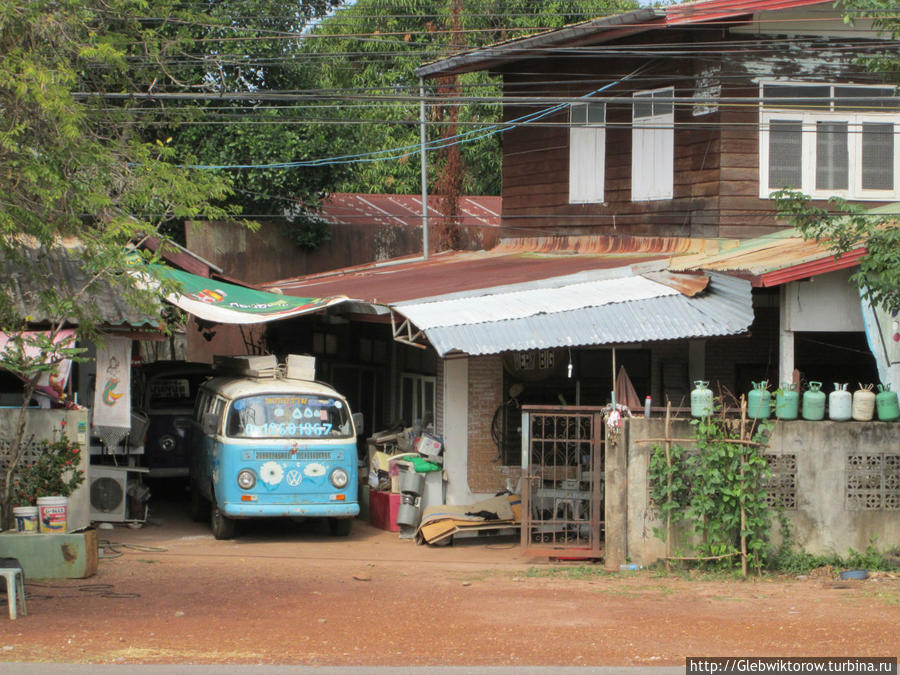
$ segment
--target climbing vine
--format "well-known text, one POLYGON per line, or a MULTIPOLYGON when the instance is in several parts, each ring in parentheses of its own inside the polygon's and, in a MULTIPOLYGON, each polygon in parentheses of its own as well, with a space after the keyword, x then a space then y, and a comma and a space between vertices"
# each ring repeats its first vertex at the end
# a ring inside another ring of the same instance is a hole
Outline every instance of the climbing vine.
POLYGON ((741 559, 745 575, 748 565, 761 569, 767 555, 772 512, 766 500, 765 480, 770 473, 763 455, 772 427, 768 422, 748 421, 744 415, 736 420, 720 412, 713 416, 693 420, 693 439, 690 447, 668 442, 664 445, 655 445, 650 460, 650 495, 666 527, 654 529, 654 535, 671 545, 672 527, 687 523, 692 536, 687 538, 687 546, 692 556, 685 559, 709 561, 713 559, 729 566, 741 559))

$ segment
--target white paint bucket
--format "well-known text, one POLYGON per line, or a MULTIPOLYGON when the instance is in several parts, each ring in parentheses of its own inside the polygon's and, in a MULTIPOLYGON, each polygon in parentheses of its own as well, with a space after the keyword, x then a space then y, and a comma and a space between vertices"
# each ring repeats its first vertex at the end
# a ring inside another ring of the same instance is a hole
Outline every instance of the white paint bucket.
POLYGON ((67 505, 68 501, 67 497, 57 496, 37 498, 37 505, 40 529, 40 533, 65 533, 67 530, 67 505))
POLYGON ((38 532, 38 508, 33 506, 21 506, 13 508, 13 516, 15 520, 17 533, 34 533, 38 532))

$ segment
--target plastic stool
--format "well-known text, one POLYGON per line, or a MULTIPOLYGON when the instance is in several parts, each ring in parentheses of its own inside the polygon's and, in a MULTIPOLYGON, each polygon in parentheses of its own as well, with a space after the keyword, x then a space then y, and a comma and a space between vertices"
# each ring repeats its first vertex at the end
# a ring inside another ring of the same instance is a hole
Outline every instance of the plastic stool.
POLYGON ((17 619, 17 609, 20 609, 23 616, 27 615, 23 572, 21 567, 13 567, 11 568, 0 568, 0 575, 5 576, 10 619, 17 619))

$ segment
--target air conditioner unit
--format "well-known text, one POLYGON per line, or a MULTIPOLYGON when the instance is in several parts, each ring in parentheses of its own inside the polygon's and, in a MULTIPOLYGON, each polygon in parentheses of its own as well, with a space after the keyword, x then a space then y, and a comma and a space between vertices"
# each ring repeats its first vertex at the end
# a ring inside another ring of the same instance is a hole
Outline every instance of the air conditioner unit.
POLYGON ((125 467, 91 465, 88 470, 90 503, 90 521, 113 522, 122 522, 126 520, 127 508, 127 482, 129 469, 125 467))

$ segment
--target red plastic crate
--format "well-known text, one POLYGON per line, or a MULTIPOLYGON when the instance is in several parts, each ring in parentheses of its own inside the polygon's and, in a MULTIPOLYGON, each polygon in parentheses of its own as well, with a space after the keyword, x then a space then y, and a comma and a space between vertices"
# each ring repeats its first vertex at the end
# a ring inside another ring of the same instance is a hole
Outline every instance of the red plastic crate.
POLYGON ((370 490, 369 502, 370 521, 372 525, 384 530, 393 531, 400 531, 400 527, 397 523, 397 518, 399 507, 401 504, 401 495, 397 493, 370 490))

